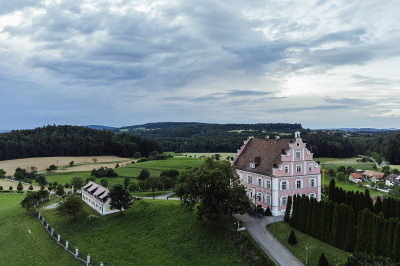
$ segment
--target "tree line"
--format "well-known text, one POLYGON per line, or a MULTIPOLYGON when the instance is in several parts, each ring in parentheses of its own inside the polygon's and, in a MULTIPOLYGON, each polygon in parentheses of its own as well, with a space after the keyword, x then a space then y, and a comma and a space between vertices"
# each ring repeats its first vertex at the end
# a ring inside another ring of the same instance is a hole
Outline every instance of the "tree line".
POLYGON ((102 131, 76 126, 54 126, 49 125, 44 127, 38 128, 31 130, 14 130, 9 133, 0 134, 0 160, 8 160, 22 158, 38 157, 61 156, 91 156, 112 155, 124 157, 132 157, 138 152, 143 156, 147 156, 153 151, 163 152, 162 145, 157 141, 126 134, 117 135, 109 131, 102 131))
MULTIPOLYGON (((365 193, 346 191, 335 186, 333 178, 329 188, 329 200, 318 201, 305 195, 300 196, 295 195, 292 201, 291 196, 288 200, 288 204, 293 201, 293 209, 290 223, 292 227, 311 236, 338 248, 350 252, 366 252, 378 256, 388 257, 392 259, 396 262, 400 262, 400 203, 398 199, 392 198, 387 198, 382 201, 378 196, 374 205, 367 189, 365 193)), ((285 221, 289 221, 288 216, 285 216, 285 221)))

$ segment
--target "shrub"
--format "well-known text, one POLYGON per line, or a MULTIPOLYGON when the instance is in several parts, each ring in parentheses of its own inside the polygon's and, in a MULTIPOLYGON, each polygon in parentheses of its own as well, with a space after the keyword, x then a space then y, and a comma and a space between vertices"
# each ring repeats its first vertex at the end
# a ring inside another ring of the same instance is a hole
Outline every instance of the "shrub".
POLYGON ((321 255, 319 259, 318 266, 329 266, 329 264, 324 254, 325 253, 321 253, 321 255))
POLYGON ((272 216, 271 209, 270 211, 269 205, 265 211, 265 216, 272 216))
POLYGON ((293 230, 292 229, 288 239, 288 243, 291 245, 293 245, 297 243, 297 240, 295 234, 293 230))

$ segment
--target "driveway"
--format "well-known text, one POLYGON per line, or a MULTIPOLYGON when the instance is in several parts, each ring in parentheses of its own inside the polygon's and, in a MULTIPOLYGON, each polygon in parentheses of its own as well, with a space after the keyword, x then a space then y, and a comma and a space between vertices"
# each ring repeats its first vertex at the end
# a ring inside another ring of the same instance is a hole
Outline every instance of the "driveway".
POLYGON ((233 216, 242 222, 248 231, 263 249, 266 253, 276 264, 281 266, 296 265, 303 265, 300 261, 295 258, 270 232, 266 229, 266 225, 275 221, 283 221, 283 216, 272 217, 268 218, 255 218, 251 217, 247 214, 243 215, 237 214, 233 216))

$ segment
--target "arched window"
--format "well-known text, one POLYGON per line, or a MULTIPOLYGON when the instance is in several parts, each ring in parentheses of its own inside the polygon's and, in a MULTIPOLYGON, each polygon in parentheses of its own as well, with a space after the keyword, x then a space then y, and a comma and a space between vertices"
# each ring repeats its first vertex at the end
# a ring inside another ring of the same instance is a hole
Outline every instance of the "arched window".
POLYGON ((303 183, 302 179, 297 179, 296 182, 296 189, 299 189, 303 188, 303 183))
POLYGON ((262 187, 262 180, 263 179, 259 178, 257 180, 257 185, 260 187, 262 187))
POLYGON ((316 194, 313 192, 312 191, 309 195, 309 197, 310 199, 315 198, 316 198, 316 194))
POLYGON ((271 187, 271 180, 267 180, 269 179, 265 180, 265 188, 270 189, 271 187))
POLYGON ((263 199, 262 194, 263 193, 259 192, 257 194, 257 201, 259 202, 263 202, 263 199))
POLYGON ((309 187, 315 187, 316 185, 315 178, 310 178, 309 181, 309 187))

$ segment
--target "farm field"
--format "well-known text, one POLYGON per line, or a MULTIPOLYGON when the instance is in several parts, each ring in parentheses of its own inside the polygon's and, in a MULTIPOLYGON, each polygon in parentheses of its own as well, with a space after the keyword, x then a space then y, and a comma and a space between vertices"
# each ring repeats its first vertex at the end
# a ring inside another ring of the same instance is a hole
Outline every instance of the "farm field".
POLYGON ((29 216, 25 210, 21 208, 20 202, 26 195, 17 193, 9 194, 0 194, 0 195, 0 246, 1 254, 0 265, 65 265, 78 266, 83 264, 77 262, 72 256, 68 254, 55 243, 45 231, 39 221, 33 215, 29 216))
MULTIPOLYGON (((62 168, 56 171, 64 171, 62 170, 65 166, 65 169, 73 169, 79 167, 80 164, 84 166, 88 166, 90 171, 96 166, 102 163, 109 163, 114 165, 118 162, 132 161, 131 159, 114 156, 79 156, 77 157, 41 157, 20 159, 12 160, 0 161, 0 168, 6 171, 8 175, 13 175, 16 168, 20 167, 24 169, 30 168, 32 166, 36 166, 38 171, 44 171, 52 164, 57 165, 57 159, 58 161, 58 165, 62 168), (72 167, 68 165, 73 160, 76 166, 72 167), (93 164, 92 158, 97 158, 98 162, 93 164)), ((81 168, 80 171, 84 171, 81 168)))
POLYGON ((63 218, 57 215, 54 210, 44 210, 42 213, 46 220, 50 222, 57 232, 69 239, 71 245, 79 247, 85 254, 90 252, 92 260, 101 261, 108 265, 245 265, 239 256, 235 246, 226 241, 225 234, 230 230, 236 230, 233 223, 237 220, 231 217, 225 217, 221 222, 198 221, 194 212, 190 212, 179 206, 178 201, 146 200, 135 200, 133 206, 121 215, 118 213, 101 217, 95 213, 97 218, 88 223, 84 221, 89 214, 94 214, 93 210, 85 205, 85 211, 80 214, 76 222, 72 222, 71 218, 63 218))
MULTIPOLYGON (((8 189, 11 185, 15 191, 19 182, 7 181, 9 180, 0 179, 0 186, 2 186, 4 190, 8 190, 8 189)), ((23 190, 27 191, 30 185, 23 184, 23 190)), ((40 190, 40 186, 39 186, 32 184, 32 185, 34 189, 32 190, 40 190)))
POLYGON ((323 252, 330 265, 337 265, 340 263, 344 263, 351 254, 341 250, 340 250, 330 245, 312 237, 302 233, 299 231, 290 227, 290 225, 285 222, 279 222, 267 225, 267 229, 299 260, 305 265, 306 259, 305 248, 308 247, 308 265, 317 265, 321 254, 323 252), (297 244, 293 245, 288 244, 288 239, 290 232, 292 228, 295 233, 297 240, 297 244), (276 234, 274 234, 274 226, 275 228, 276 234))
MULTIPOLYGON (((333 169, 336 171, 337 167, 341 166, 345 166, 347 169, 347 166, 352 166, 354 169, 371 170, 375 163, 371 162, 364 163, 360 162, 356 162, 357 159, 360 159, 355 157, 351 158, 328 158, 324 157, 319 159, 322 166, 323 164, 326 170, 327 169, 333 169)), ((315 161, 319 160, 317 159, 319 158, 314 158, 315 161)))

